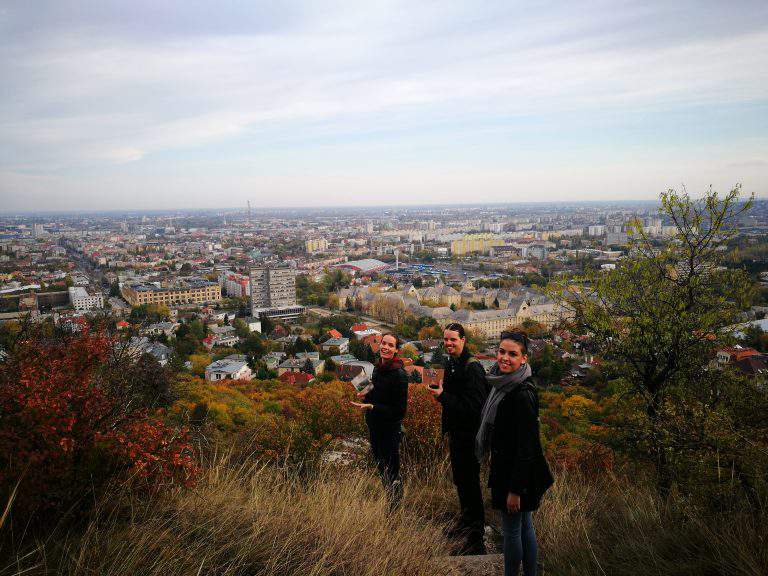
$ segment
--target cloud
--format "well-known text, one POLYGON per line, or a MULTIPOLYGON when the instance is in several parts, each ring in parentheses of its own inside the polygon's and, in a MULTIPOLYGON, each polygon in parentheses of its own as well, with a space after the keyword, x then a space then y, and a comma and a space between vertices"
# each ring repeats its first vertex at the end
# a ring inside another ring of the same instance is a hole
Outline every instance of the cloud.
POLYGON ((63 0, 44 4, 12 3, 0 14, 0 77, 6 79, 0 110, 0 169, 42 173, 81 173, 169 155, 180 157, 210 146, 245 157, 255 149, 281 148, 300 157, 308 141, 354 142, 394 133, 406 143, 437 127, 449 127, 457 138, 482 126, 501 126, 513 134, 515 122, 554 123, 561 114, 578 115, 586 126, 656 115, 672 109, 702 109, 714 106, 738 106, 768 101, 768 5, 762 2, 729 4, 692 2, 544 3, 523 7, 506 3, 383 2, 373 5, 341 3, 226 3, 219 5, 143 2, 127 4, 89 0, 76 6, 63 0))

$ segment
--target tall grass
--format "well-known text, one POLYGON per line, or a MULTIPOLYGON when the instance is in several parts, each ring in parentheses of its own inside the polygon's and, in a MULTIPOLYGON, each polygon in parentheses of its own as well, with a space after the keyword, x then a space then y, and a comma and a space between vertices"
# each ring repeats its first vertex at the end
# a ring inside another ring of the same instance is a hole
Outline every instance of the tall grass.
POLYGON ((663 499, 648 485, 610 477, 595 481, 587 481, 577 476, 561 475, 534 518, 547 573, 562 576, 640 576, 663 575, 686 576, 718 575, 729 576, 763 576, 768 573, 768 528, 759 511, 745 509, 722 512, 707 509, 702 502, 688 502, 679 497, 663 499))
MULTIPOLYGON (((365 466, 320 467, 298 473, 287 468, 219 457, 207 466, 197 487, 150 498, 136 496, 127 486, 101 501, 88 523, 66 533, 60 530, 47 540, 8 548, 6 538, 0 565, 0 576, 43 575, 80 576, 171 576, 182 575, 335 576, 412 575, 427 576, 448 574, 448 547, 442 528, 456 518, 456 499, 445 461, 409 466, 402 507, 391 513, 378 479, 365 466)), ((754 512, 738 511, 722 515, 679 498, 664 500, 642 482, 632 483, 612 477, 593 480, 561 473, 534 518, 545 574, 559 576, 691 576, 695 575, 754 576, 768 574, 768 528, 754 512)), ((489 511, 487 520, 496 522, 497 514, 489 511)))
POLYGON ((278 468, 255 464, 233 466, 223 459, 209 466, 196 488, 161 498, 139 500, 124 492, 117 506, 114 497, 101 504, 81 535, 64 538, 57 546, 38 546, 24 562, 12 562, 0 574, 50 574, 118 576, 166 576, 199 574, 285 576, 343 575, 368 576, 387 574, 418 575, 440 574, 431 560, 447 551, 440 527, 424 519, 428 515, 415 501, 390 513, 378 479, 361 470, 321 469, 309 475, 297 475, 278 468))

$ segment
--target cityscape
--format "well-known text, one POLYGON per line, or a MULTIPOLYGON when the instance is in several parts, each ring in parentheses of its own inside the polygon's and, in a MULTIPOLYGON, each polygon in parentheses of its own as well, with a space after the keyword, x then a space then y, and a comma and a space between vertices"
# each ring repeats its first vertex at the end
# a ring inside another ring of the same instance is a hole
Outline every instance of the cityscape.
MULTIPOLYGON (((137 334, 132 340, 143 350, 154 354, 163 366, 178 351, 168 346, 180 326, 193 320, 203 320, 209 335, 200 342, 209 353, 238 347, 245 339, 234 328, 240 322, 262 334, 262 319, 288 330, 288 342, 311 332, 319 319, 341 314, 356 314, 364 328, 353 335, 368 344, 409 317, 441 326, 458 321, 489 346, 502 330, 528 322, 551 330, 563 320, 562 309, 547 292, 548 283, 564 277, 576 277, 589 267, 613 271, 627 254, 634 222, 650 240, 663 241, 675 237, 678 228, 660 214, 657 203, 645 202, 406 208, 302 210, 246 210, 41 216, 35 215, 4 216, 0 220, 1 322, 46 322, 73 330, 89 319, 98 318, 137 334), (155 323, 147 323, 147 309, 162 309, 155 323)), ((768 202, 759 200, 739 222, 738 246, 763 246, 768 232, 768 202)), ((349 354, 349 338, 316 334, 312 335, 325 353, 328 341, 351 361, 362 360, 349 354)), ((764 305, 756 307, 744 317, 766 329, 764 305)), ((766 372, 766 358, 757 354, 749 368, 758 375, 766 372)), ((246 359, 252 374, 262 365, 262 358, 251 356, 246 359)), ((758 282, 768 286, 767 272, 759 269, 758 282)), ((430 355, 414 337, 414 346, 430 355)))
POLYGON ((361 2, 7 1, 0 4, 0 496, 0 576, 765 576, 768 569, 768 1, 716 0, 361 2))

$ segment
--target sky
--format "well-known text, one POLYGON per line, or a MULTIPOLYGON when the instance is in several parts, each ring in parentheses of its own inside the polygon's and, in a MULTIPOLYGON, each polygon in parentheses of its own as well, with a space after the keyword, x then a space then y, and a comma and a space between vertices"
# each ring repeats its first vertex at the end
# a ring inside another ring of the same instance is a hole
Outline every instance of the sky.
POLYGON ((235 207, 293 207, 653 199, 663 190, 685 186, 693 196, 711 187, 725 192, 738 183, 760 197, 768 197, 768 2, 762 0, 519 2, 450 1, 209 1, 7 0, 0 4, 0 211, 218 208, 235 207))

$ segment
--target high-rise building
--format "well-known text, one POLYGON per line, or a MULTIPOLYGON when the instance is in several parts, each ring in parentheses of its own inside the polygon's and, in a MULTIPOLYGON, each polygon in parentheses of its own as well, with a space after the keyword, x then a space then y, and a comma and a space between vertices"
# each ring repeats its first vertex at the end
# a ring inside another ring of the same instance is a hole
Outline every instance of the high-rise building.
POLYGON ((450 249, 452 255, 459 256, 463 256, 470 253, 479 252, 484 254, 489 252, 492 247, 503 245, 504 243, 502 238, 489 234, 470 234, 451 241, 450 249))
POLYGON ((288 321, 296 319, 300 315, 304 313, 304 307, 297 304, 295 270, 287 267, 278 267, 262 266, 251 269, 250 274, 252 309, 252 316, 257 318, 263 315, 288 321))
POLYGON ((314 239, 307 239, 305 244, 306 246, 306 252, 311 254, 314 253, 327 251, 328 247, 328 241, 324 238, 316 238, 314 239))
POLYGON ((243 298, 247 298, 251 293, 249 276, 239 274, 232 272, 224 272, 219 275, 219 283, 222 288, 223 293, 230 297, 243 298))

